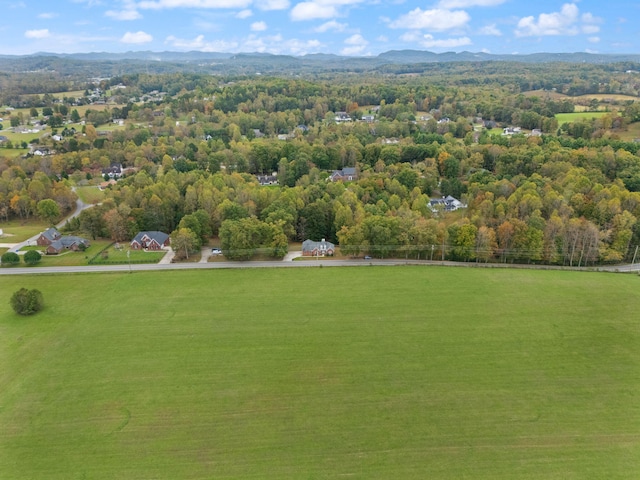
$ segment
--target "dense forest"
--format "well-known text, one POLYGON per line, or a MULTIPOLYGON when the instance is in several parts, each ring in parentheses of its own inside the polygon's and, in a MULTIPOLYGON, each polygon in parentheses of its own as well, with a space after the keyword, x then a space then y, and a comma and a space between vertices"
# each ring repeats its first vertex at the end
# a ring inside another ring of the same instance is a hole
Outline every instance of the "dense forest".
MULTIPOLYGON (((577 266, 632 261, 640 241, 640 143, 634 141, 640 117, 640 65, 631 63, 592 65, 556 63, 454 62, 445 64, 387 65, 367 74, 324 71, 302 76, 171 74, 134 73, 103 78, 3 74, 0 78, 0 101, 5 132, 38 122, 47 126, 23 154, 0 159, 0 221, 46 214, 42 200, 54 199, 61 214, 74 206, 72 186, 103 183, 111 166, 122 166, 124 174, 105 188, 106 201, 84 213, 67 228, 123 242, 142 230, 171 231, 174 243, 195 249, 217 235, 228 258, 248 259, 259 249, 274 258, 284 256, 289 242, 326 238, 341 245, 341 254, 466 261, 542 263, 577 266), (466 206, 452 211, 430 205, 430 199, 453 196, 466 206), (355 168, 354 179, 335 181, 334 171, 355 168), (275 176, 278 185, 261 185, 260 176, 275 176), (48 149, 45 155, 34 154, 36 146, 48 149)), ((6 150, 15 148, 9 137, 6 150)))

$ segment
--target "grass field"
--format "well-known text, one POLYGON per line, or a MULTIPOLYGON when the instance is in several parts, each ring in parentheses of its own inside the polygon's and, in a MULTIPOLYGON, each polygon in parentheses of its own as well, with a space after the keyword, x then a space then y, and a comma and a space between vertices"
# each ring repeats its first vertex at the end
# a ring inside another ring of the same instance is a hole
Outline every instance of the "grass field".
POLYGON ((634 122, 636 123, 629 124, 627 130, 622 132, 618 133, 621 139, 627 141, 632 141, 635 139, 640 138, 640 122, 634 122))
POLYGON ((639 101, 640 99, 639 97, 635 96, 620 94, 585 94, 574 98, 579 99, 585 99, 589 100, 594 99, 604 102, 617 101, 615 102, 639 101))
POLYGON ((101 202, 104 198, 104 192, 97 187, 93 186, 88 186, 84 187, 76 187, 75 191, 78 196, 84 203, 91 204, 96 204, 101 202))
POLYGON ((556 114, 555 117, 558 121, 559 126, 565 123, 577 121, 581 119, 589 119, 600 118, 607 115, 611 114, 613 112, 578 112, 574 113, 566 113, 556 114))
POLYGON ((27 153, 29 151, 21 148, 19 149, 7 149, 3 148, 1 149, 0 150, 0 157, 9 158, 16 158, 27 153))
POLYGON ((50 225, 37 219, 31 219, 23 223, 19 220, 11 220, 7 222, 0 222, 0 227, 3 231, 4 236, 0 240, 1 243, 18 243, 24 241, 33 236, 47 229, 50 225))
POLYGON ((125 244, 122 248, 116 249, 112 246, 106 250, 109 257, 105 258, 99 256, 94 260, 92 264, 125 264, 130 262, 135 263, 157 263, 163 258, 166 253, 165 251, 156 252, 158 251, 131 250, 129 251, 128 244, 125 244), (129 252, 129 256, 127 256, 127 250, 129 252))
POLYGON ((0 277, 0 475, 3 479, 226 478, 493 479, 636 479, 640 473, 640 279, 635 275, 426 267, 363 267, 353 268, 269 269, 0 277), (47 309, 33 317, 19 318, 10 311, 8 297, 22 286, 43 291, 47 309))

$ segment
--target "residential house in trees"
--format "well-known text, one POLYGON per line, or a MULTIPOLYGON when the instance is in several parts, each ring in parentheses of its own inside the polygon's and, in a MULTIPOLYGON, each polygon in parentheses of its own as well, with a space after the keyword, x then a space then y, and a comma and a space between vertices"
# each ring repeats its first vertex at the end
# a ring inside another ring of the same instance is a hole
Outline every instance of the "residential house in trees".
POLYGON ((468 206, 454 197, 450 195, 445 197, 439 198, 430 199, 429 208, 435 213, 439 211, 453 211, 457 210, 461 208, 465 208, 468 206))
POLYGON ((168 234, 158 231, 142 231, 137 234, 130 244, 131 249, 136 250, 140 250, 144 249, 149 250, 161 250, 170 245, 170 238, 168 234))
POLYGON ((256 178, 261 186, 274 185, 278 185, 277 172, 275 172, 271 175, 256 175, 256 178))
POLYGON ((302 256, 333 256, 335 252, 335 246, 334 244, 323 239, 319 242, 307 239, 302 244, 302 256))
POLYGON ((329 178, 332 182, 341 181, 354 181, 358 179, 358 173, 356 168, 352 167, 347 167, 340 170, 334 170, 329 178))

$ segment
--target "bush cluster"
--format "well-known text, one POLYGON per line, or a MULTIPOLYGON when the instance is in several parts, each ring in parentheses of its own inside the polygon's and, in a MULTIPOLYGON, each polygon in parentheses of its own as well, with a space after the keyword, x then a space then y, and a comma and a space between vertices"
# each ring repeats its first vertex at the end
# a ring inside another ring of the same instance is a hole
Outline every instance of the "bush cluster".
POLYGON ((12 295, 10 303, 15 312, 20 315, 31 315, 41 310, 44 306, 43 295, 39 290, 35 289, 29 290, 25 288, 21 288, 12 295))

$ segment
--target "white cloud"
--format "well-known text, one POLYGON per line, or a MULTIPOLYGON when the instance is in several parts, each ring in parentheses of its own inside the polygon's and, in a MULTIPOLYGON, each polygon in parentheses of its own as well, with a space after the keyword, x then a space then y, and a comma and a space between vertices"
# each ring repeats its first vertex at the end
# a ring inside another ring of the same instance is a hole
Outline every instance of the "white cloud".
POLYGON ((105 12, 105 16, 112 18, 116 20, 127 21, 137 20, 143 17, 137 10, 131 9, 126 9, 119 11, 109 10, 105 12))
POLYGON ((225 52, 229 53, 248 52, 262 52, 276 54, 281 54, 304 55, 308 53, 318 53, 324 45, 319 41, 314 39, 305 41, 294 39, 285 40, 281 35, 276 35, 260 37, 253 34, 243 39, 223 40, 206 41, 202 34, 191 40, 187 39, 181 39, 174 36, 170 36, 166 38, 164 43, 174 48, 182 50, 197 50, 207 52, 225 52))
POLYGON ((300 2, 290 11, 290 16, 293 21, 300 21, 318 19, 326 19, 338 16, 338 12, 336 7, 332 5, 323 5, 313 2, 300 2))
POLYGON ((340 7, 349 7, 361 3, 366 0, 306 0, 295 5, 289 14, 292 20, 297 21, 319 19, 327 19, 336 17, 340 15, 340 7))
POLYGON ((426 34, 420 42, 420 46, 421 45, 426 48, 453 48, 470 45, 473 43, 469 37, 452 38, 446 39, 435 39, 432 35, 426 34))
POLYGON ((126 32, 120 40, 121 43, 132 44, 138 44, 149 43, 153 40, 152 36, 142 31, 136 32, 126 32))
POLYGON ((369 43, 361 34, 354 34, 345 40, 344 42, 347 46, 341 50, 341 55, 349 56, 362 54, 364 50, 365 50, 369 43))
POLYGON ((595 36, 593 37, 589 37, 588 40, 591 43, 598 43, 602 40, 599 37, 595 36))
POLYGON ((423 10, 417 8, 391 22, 390 27, 392 28, 415 29, 415 30, 424 29, 438 32, 463 27, 470 21, 470 17, 467 12, 460 10, 453 11, 441 9, 423 10))
POLYGON ((191 40, 180 39, 176 37, 171 35, 165 39, 165 44, 169 44, 173 47, 181 49, 196 50, 201 50, 205 48, 204 35, 198 35, 195 39, 191 40))
POLYGON ((51 35, 48 29, 42 29, 38 30, 29 30, 25 31, 24 35, 26 38, 37 39, 42 39, 50 37, 51 35))
POLYGON ((239 8, 247 8, 252 4, 252 0, 143 0, 136 4, 139 9, 160 10, 166 9, 185 8, 212 9, 239 8))
POLYGON ((587 34, 594 34, 599 32, 600 31, 600 27, 596 25, 583 25, 581 31, 582 29, 582 33, 587 34))
POLYGON ((284 10, 289 8, 290 4, 289 0, 262 0, 256 3, 256 7, 262 10, 284 10))
POLYGON ((258 21, 260 22, 255 22, 251 24, 251 30, 256 32, 263 31, 267 30, 267 24, 263 21, 258 21))
POLYGON ((474 7, 490 7, 499 5, 503 4, 507 0, 440 0, 438 7, 445 9, 461 8, 474 7))
POLYGON ((217 40, 209 42, 206 42, 203 35, 199 35, 194 40, 181 39, 174 36, 170 36, 166 38, 164 43, 170 45, 171 47, 183 50, 196 50, 206 52, 236 52, 239 48, 238 42, 234 41, 217 40))
POLYGON ((423 35, 416 31, 406 33, 400 37, 400 40, 407 43, 418 44, 424 48, 453 48, 472 44, 471 38, 466 37, 443 39, 436 39, 430 34, 425 34, 423 35))
POLYGON ((246 9, 241 11, 236 14, 236 18, 243 19, 245 19, 250 17, 254 14, 253 13, 250 9, 246 9))
POLYGON ((360 34, 355 34, 344 40, 346 41, 343 42, 348 45, 368 45, 369 42, 360 34))
POLYGON ((45 12, 38 15, 38 18, 43 19, 52 19, 58 17, 58 14, 56 13, 49 12, 45 12))
POLYGON ((314 31, 318 33, 324 33, 328 31, 342 32, 349 26, 345 23, 340 23, 334 20, 331 20, 315 28, 314 27, 314 31))
POLYGON ((387 43, 389 40, 390 39, 386 36, 382 35, 378 37, 376 39, 378 42, 387 43))
POLYGON ((495 36, 502 36, 502 32, 499 30, 495 24, 491 24, 493 25, 488 25, 480 29, 479 32, 480 35, 495 36))
POLYGON ((524 17, 519 20, 515 33, 517 37, 538 36, 571 35, 576 35, 581 32, 588 34, 598 33, 600 29, 596 24, 602 22, 599 18, 594 16, 590 13, 586 13, 580 16, 578 6, 574 3, 567 3, 562 6, 560 12, 544 13, 540 14, 537 19, 533 16, 524 17))

